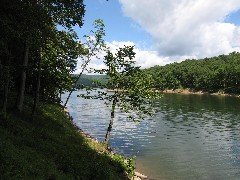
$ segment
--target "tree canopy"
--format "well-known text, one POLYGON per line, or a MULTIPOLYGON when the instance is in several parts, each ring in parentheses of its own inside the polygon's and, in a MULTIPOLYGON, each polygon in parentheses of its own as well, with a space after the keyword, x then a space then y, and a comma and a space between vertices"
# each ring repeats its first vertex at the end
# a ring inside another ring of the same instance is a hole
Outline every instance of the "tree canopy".
POLYGON ((154 88, 165 90, 166 89, 189 89, 197 91, 201 91, 213 93, 213 92, 228 93, 240 94, 240 52, 233 52, 228 55, 221 55, 214 57, 210 58, 206 58, 198 60, 194 59, 188 59, 180 63, 176 63, 168 64, 164 66, 155 66, 151 68, 145 70, 149 75, 150 73, 154 81, 154 88))
POLYGON ((41 100, 59 101, 59 93, 69 89, 72 83, 71 75, 74 71, 77 63, 77 59, 82 53, 83 49, 82 44, 73 29, 74 26, 82 27, 85 8, 82 0, 30 0, 22 1, 2 0, 0 8, 0 89, 0 94, 5 97, 1 99, 2 110, 5 114, 8 101, 9 93, 15 94, 17 109, 21 112, 23 107, 25 94, 34 95, 37 103, 40 97, 41 100), (62 26, 64 30, 59 30, 58 26, 62 26))
POLYGON ((95 82, 95 84, 103 89, 109 89, 113 90, 113 93, 109 93, 101 90, 96 89, 94 93, 92 93, 93 89, 86 87, 87 93, 81 94, 78 96, 88 99, 97 99, 104 100, 105 104, 111 107, 110 119, 108 128, 105 139, 105 145, 108 146, 110 138, 110 134, 113 124, 116 109, 117 109, 128 114, 128 118, 132 120, 138 120, 143 119, 147 116, 152 116, 154 113, 153 103, 155 99, 157 99, 161 97, 160 93, 151 88, 153 87, 152 81, 150 76, 140 69, 140 67, 136 66, 134 58, 135 58, 134 46, 125 46, 116 50, 116 53, 111 52, 109 49, 106 49, 106 54, 104 57, 104 63, 107 67, 105 69, 95 70, 95 72, 106 75, 107 79, 104 83, 99 82, 95 82))

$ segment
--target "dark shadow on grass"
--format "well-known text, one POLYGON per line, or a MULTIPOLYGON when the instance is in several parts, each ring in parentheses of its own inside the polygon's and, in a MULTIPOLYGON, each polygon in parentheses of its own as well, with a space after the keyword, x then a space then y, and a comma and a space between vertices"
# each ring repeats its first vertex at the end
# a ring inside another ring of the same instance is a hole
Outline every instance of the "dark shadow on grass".
POLYGON ((85 179, 96 179, 100 180, 111 179, 128 179, 123 176, 124 172, 123 168, 120 163, 112 160, 108 155, 99 153, 94 150, 86 143, 86 139, 80 134, 75 126, 71 122, 63 112, 61 108, 54 105, 42 105, 38 111, 38 115, 31 119, 31 117, 27 107, 22 115, 21 115, 15 111, 8 112, 8 120, 0 120, 0 179, 85 179))

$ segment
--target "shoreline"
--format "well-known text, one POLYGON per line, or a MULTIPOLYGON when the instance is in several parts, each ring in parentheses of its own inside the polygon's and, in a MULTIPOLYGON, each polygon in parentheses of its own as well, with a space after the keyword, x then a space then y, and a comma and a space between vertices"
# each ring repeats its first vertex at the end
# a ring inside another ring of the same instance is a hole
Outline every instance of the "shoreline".
MULTIPOLYGON (((199 91, 192 90, 188 88, 186 89, 167 89, 163 90, 155 89, 155 90, 160 92, 163 93, 168 93, 183 94, 187 94, 185 95, 191 94, 202 95, 206 95, 223 96, 227 96, 236 97, 240 98, 240 94, 233 94, 233 93, 231 94, 219 92, 209 93, 211 92, 199 91)), ((117 89, 107 89, 107 92, 114 92, 118 91, 119 92, 123 92, 123 90, 117 89)))
POLYGON ((212 93, 201 91, 197 91, 189 89, 174 89, 176 90, 171 89, 167 89, 165 90, 158 90, 162 93, 169 93, 182 94, 186 94, 186 95, 190 94, 203 95, 207 95, 222 96, 228 96, 240 98, 240 94, 230 94, 219 92, 212 93))
MULTIPOLYGON (((86 139, 91 141, 95 143, 100 143, 98 144, 102 143, 100 142, 94 137, 87 133, 86 133, 79 127, 73 122, 73 118, 70 114, 67 108, 68 107, 65 107, 61 105, 63 108, 64 113, 65 113, 74 126, 76 127, 80 134, 84 136, 86 139)), ((130 179, 133 180, 142 180, 146 179, 144 180, 150 179, 147 176, 141 173, 134 170, 134 176, 130 179)), ((110 147, 105 150, 111 155, 118 154, 117 152, 113 152, 115 151, 110 147)), ((122 156, 126 158, 124 155, 122 156)), ((135 168, 136 170, 136 167, 135 168)))

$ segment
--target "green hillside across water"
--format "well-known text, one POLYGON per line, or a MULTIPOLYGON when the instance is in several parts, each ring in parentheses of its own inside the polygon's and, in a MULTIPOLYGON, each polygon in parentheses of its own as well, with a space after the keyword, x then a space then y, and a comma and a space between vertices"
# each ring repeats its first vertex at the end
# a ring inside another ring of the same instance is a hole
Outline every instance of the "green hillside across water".
MULTIPOLYGON (((240 94, 240 53, 236 52, 233 52, 228 55, 220 55, 215 57, 196 60, 197 59, 187 59, 180 63, 176 63, 168 64, 164 66, 156 66, 143 70, 152 76, 153 83, 153 87, 161 90, 172 89, 189 89, 195 91, 200 91, 212 93, 217 93, 240 94)), ((96 87, 93 82, 97 81, 103 83, 107 82, 107 75, 87 75, 83 74, 79 80, 77 84, 78 85, 82 84, 86 86, 92 87, 96 87)), ((73 76, 75 77, 78 75, 74 74, 73 76)))
POLYGON ((164 66, 155 66, 144 70, 151 75, 154 82, 154 87, 158 89, 164 90, 169 89, 186 89, 188 88, 195 91, 200 91, 212 93, 217 92, 221 93, 236 94, 240 94, 240 52, 233 52, 228 55, 220 55, 215 57, 202 59, 198 60, 194 59, 188 59, 180 63, 176 63, 168 64, 164 66))
MULTIPOLYGON (((77 83, 77 86, 82 85, 90 87, 98 87, 93 83, 97 81, 103 84, 103 83, 107 82, 107 76, 105 75, 90 75, 82 74, 80 78, 77 83)), ((73 77, 77 77, 78 76, 77 74, 73 74, 73 77)))

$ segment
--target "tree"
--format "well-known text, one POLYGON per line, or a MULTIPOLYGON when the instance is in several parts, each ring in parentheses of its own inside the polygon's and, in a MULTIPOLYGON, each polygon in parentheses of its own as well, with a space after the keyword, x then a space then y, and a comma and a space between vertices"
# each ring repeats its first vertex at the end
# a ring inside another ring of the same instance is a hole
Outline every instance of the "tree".
MULTIPOLYGON (((60 102, 59 95, 61 92, 68 90, 72 87, 73 82, 71 73, 72 74, 76 67, 77 63, 77 59, 82 53, 82 44, 78 42, 78 38, 75 32, 58 31, 56 34, 57 38, 53 40, 51 39, 48 40, 43 48, 41 55, 42 56, 41 67, 41 76, 44 81, 41 86, 41 92, 42 99, 46 100, 53 102, 60 102)), ((37 70, 35 70, 34 74, 37 74, 37 70)))
POLYGON ((113 124, 115 113, 117 108, 122 112, 128 113, 128 118, 134 120, 138 120, 143 119, 147 116, 153 115, 154 111, 153 107, 154 101, 162 96, 152 88, 153 84, 150 76, 143 72, 139 67, 135 66, 135 62, 134 60, 135 54, 133 46, 124 46, 123 48, 119 48, 115 54, 114 54, 108 49, 104 58, 104 62, 107 68, 100 70, 96 70, 94 71, 101 74, 105 74, 108 76, 108 80, 106 84, 97 84, 104 88, 109 89, 113 89, 115 93, 111 94, 103 91, 97 91, 96 95, 91 95, 91 90, 86 93, 88 94, 82 94, 79 96, 88 99, 97 99, 104 100, 107 105, 111 107, 110 119, 109 124, 105 138, 105 145, 108 146, 110 138, 110 134, 113 124))
MULTIPOLYGON (((58 39, 61 33, 57 30, 57 26, 61 26, 65 28, 66 34, 73 32, 73 26, 77 26, 81 27, 83 24, 83 18, 85 11, 85 7, 82 0, 36 0, 15 1, 11 0, 2 0, 0 8, 0 32, 1 30, 0 39, 0 68, 2 69, 8 67, 13 73, 9 72, 9 80, 13 79, 13 86, 18 92, 16 106, 21 113, 24 103, 24 97, 26 86, 30 87, 34 85, 25 84, 31 79, 34 82, 35 73, 27 74, 27 72, 34 72, 34 66, 28 64, 37 64, 41 67, 42 63, 46 57, 50 57, 51 55, 45 53, 50 40, 52 42, 59 43, 58 39), (41 49, 40 53, 43 60, 39 63, 39 51, 41 49), (7 62, 10 60, 11 58, 11 62, 7 62)), ((69 57, 64 56, 67 62, 73 56, 72 51, 61 47, 62 53, 60 58, 56 53, 57 60, 62 59, 62 54, 67 54, 69 57)), ((0 91, 2 88, 7 101, 7 95, 4 91, 8 89, 5 85, 7 81, 4 78, 8 76, 0 76, 0 91)), ((42 69, 38 68, 37 74, 42 74, 42 69)), ((66 63, 65 69, 69 69, 68 65, 74 63, 66 63)), ((70 79, 68 78, 57 78, 65 81, 70 79)), ((42 91, 42 88, 38 87, 34 89, 39 89, 38 93, 42 91)), ((56 50, 52 49, 52 51, 47 51, 51 54, 56 50)), ((69 42, 65 47, 69 48, 69 42)), ((70 73, 64 75, 69 76, 70 73)), ((40 82, 36 84, 40 86, 40 82)), ((38 75, 39 79, 42 77, 38 75)))
POLYGON ((98 56, 97 56, 99 52, 104 50, 106 46, 105 45, 103 38, 105 35, 104 24, 102 20, 99 19, 94 21, 94 27, 96 30, 95 32, 93 31, 90 32, 90 35, 85 35, 86 41, 87 42, 83 43, 83 52, 80 57, 82 61, 81 70, 75 81, 74 85, 70 91, 70 92, 64 104, 64 106, 65 108, 67 104, 70 97, 72 93, 76 87, 79 80, 85 70, 87 70, 87 67, 90 62, 93 58, 98 58, 98 56))

